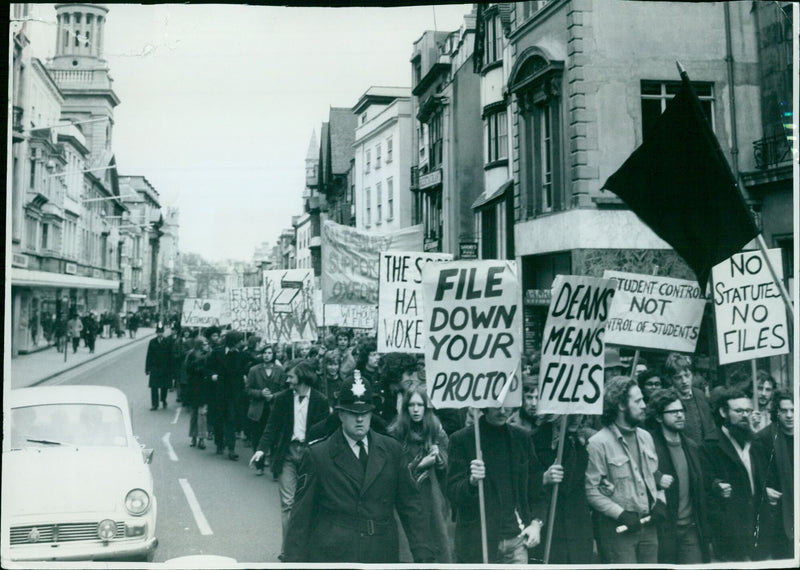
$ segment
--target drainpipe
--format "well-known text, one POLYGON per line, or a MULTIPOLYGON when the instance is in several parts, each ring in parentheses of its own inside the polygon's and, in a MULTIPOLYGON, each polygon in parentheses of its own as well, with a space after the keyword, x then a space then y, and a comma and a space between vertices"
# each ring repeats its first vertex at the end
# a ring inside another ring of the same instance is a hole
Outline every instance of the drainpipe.
POLYGON ((729 87, 729 101, 731 117, 731 152, 733 164, 733 171, 737 182, 741 190, 743 187, 740 180, 738 139, 737 130, 737 119, 735 99, 734 66, 734 61, 732 51, 732 44, 730 6, 728 2, 723 2, 723 6, 725 22, 726 48, 727 79, 729 87))

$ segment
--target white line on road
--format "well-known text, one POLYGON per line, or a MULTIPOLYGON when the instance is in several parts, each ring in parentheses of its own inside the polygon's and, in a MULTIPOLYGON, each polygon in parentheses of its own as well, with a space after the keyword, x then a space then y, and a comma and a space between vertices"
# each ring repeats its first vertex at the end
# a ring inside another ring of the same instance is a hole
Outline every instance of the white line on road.
POLYGON ((214 534, 200 507, 200 505, 187 479, 180 478, 179 481, 196 522, 199 530, 204 535, 209 535, 214 534))
POLYGON ((169 456, 172 461, 178 461, 178 457, 175 452, 171 445, 170 440, 170 432, 168 432, 162 437, 162 441, 166 447, 169 456))
POLYGON ((182 406, 179 406, 176 410, 175 416, 172 422, 172 424, 176 424, 178 421, 182 408, 182 406))

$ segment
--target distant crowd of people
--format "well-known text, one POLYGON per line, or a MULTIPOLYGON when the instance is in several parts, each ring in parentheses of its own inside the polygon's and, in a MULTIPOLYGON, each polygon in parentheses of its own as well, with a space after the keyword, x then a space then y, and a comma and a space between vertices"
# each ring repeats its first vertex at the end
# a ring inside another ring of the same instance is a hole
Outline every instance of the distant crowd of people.
POLYGON ((478 487, 483 488, 489 563, 543 563, 552 495, 558 489, 547 562, 555 564, 689 564, 784 559, 793 556, 794 517, 793 400, 766 371, 759 372, 755 395, 751 379, 708 390, 698 387, 691 357, 671 353, 657 370, 644 365, 633 376, 612 348, 608 348, 602 416, 538 415, 538 360, 526 357, 522 377, 523 404, 520 408, 434 409, 427 395, 423 357, 398 353, 378 354, 375 337, 357 336, 345 328, 315 344, 268 345, 258 336, 215 327, 168 336, 161 326, 148 348, 145 367, 151 392, 151 409, 166 408, 170 389, 191 413, 189 445, 202 449, 213 441, 216 453, 236 462, 242 447, 252 450, 250 465, 258 476, 269 470, 278 485, 282 515, 282 562, 422 563, 479 563, 483 560, 478 487), (562 461, 556 461, 564 421, 562 461), (480 437, 481 457, 476 453, 476 430, 480 437))

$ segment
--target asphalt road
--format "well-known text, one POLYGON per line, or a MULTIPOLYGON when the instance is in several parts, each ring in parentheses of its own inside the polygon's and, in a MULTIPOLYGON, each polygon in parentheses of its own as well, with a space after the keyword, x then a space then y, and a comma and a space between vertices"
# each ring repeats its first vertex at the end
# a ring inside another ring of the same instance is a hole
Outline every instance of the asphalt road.
POLYGON ((151 466, 158 504, 157 533, 159 544, 153 562, 161 562, 182 556, 211 555, 230 557, 241 563, 278 563, 281 539, 281 522, 278 489, 270 474, 259 477, 247 466, 252 451, 237 440, 238 462, 230 461, 226 455, 215 455, 215 445, 209 443, 204 451, 189 446, 189 411, 181 408, 173 391, 168 394, 168 408, 150 412, 150 399, 144 367, 147 343, 138 343, 97 360, 49 381, 44 385, 67 384, 93 384, 117 387, 125 392, 131 405, 134 433, 145 446, 155 450, 151 466))

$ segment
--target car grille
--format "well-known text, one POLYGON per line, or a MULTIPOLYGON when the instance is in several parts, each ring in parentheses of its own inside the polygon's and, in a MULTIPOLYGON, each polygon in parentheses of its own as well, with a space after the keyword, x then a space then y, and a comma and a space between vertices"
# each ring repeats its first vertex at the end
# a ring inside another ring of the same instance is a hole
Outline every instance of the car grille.
MULTIPOLYGON (((97 533, 98 522, 90 522, 86 523, 73 523, 51 524, 19 526, 11 528, 10 545, 16 545, 63 542, 88 541, 99 540, 97 533), (38 540, 32 539, 38 535, 38 540)), ((116 532, 113 539, 125 538, 125 522, 116 522, 116 532)))

